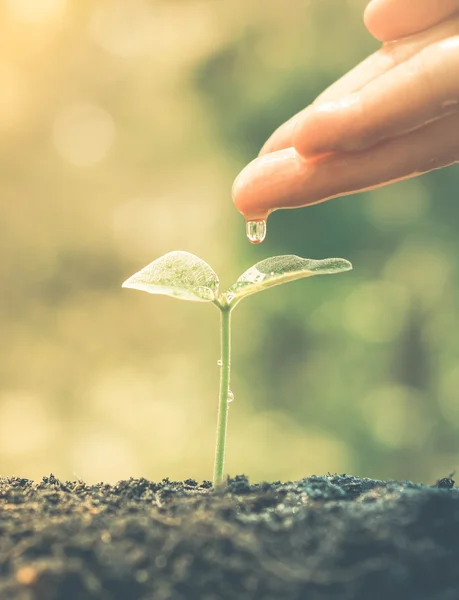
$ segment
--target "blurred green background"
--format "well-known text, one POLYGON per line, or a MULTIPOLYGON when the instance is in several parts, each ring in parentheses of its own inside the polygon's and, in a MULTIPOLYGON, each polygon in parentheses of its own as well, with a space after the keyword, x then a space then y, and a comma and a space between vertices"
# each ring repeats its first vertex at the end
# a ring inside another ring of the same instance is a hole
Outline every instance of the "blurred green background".
POLYGON ((297 211, 278 212, 270 217, 267 242, 255 248, 245 240, 244 222, 230 202, 231 181, 279 124, 315 98, 324 88, 379 46, 361 24, 365 0, 233 0, 229 2, 202 0, 1 0, 0 17, 0 473, 38 478, 51 472, 62 478, 113 481, 131 476, 210 479, 213 459, 219 372, 218 313, 214 308, 120 289, 122 281, 152 260, 173 249, 190 250, 210 263, 227 286, 252 263, 276 253, 293 253, 312 258, 343 256, 355 264, 352 273, 297 282, 246 300, 234 314, 233 374, 226 472, 248 474, 253 481, 299 478, 313 473, 344 472, 364 476, 435 481, 459 466, 459 323, 458 204, 459 174, 457 166, 411 181, 297 211))

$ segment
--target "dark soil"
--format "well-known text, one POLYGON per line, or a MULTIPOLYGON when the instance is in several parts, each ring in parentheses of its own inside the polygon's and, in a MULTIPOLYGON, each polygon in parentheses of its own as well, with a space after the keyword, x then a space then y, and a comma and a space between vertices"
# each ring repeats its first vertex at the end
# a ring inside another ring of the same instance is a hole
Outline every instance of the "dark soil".
POLYGON ((19 478, 0 479, 0 600, 133 600, 256 600, 331 600, 459 600, 459 493, 449 477, 432 486, 368 480, 342 475, 330 475, 286 483, 249 484, 245 477, 235 477, 222 490, 214 490, 210 483, 132 480, 113 485, 86 485, 82 482, 61 482, 51 475, 38 484, 19 478))

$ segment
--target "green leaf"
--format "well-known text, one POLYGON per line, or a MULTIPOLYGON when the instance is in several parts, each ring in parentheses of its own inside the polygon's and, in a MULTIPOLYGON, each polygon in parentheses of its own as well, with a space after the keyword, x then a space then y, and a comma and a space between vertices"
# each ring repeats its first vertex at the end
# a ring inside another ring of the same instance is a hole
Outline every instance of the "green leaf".
POLYGON ((136 289, 153 294, 162 294, 185 300, 204 302, 213 302, 218 296, 219 281, 216 274, 208 264, 193 254, 182 251, 173 251, 157 259, 125 281, 121 287, 136 289))
POLYGON ((351 263, 345 259, 337 258, 332 258, 321 260, 306 259, 293 255, 283 255, 266 259, 256 264, 243 273, 233 285, 228 289, 228 300, 232 305, 244 297, 269 288, 298 279, 315 275, 338 273, 352 269, 351 263))

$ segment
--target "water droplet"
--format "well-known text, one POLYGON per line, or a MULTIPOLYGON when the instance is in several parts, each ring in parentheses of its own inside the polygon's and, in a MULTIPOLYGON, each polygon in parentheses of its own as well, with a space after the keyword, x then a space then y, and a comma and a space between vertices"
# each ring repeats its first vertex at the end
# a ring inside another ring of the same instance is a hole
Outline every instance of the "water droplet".
POLYGON ((234 399, 234 395, 232 391, 230 390, 228 390, 228 403, 233 401, 234 399))
POLYGON ((217 362, 217 364, 220 368, 223 364, 223 363, 221 359, 220 358, 217 362))
POLYGON ((256 244, 261 243, 265 239, 266 233, 266 220, 259 220, 257 221, 248 221, 246 224, 246 234, 248 238, 251 243, 256 244))

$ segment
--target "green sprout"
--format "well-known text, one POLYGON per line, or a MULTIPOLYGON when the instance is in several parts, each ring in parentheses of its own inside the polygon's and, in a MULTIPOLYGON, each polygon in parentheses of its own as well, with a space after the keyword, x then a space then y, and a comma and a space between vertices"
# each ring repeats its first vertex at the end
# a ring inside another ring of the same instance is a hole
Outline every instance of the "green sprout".
POLYGON ((243 298, 271 287, 309 276, 338 273, 352 269, 351 263, 344 259, 334 258, 319 260, 306 259, 293 255, 287 255, 272 257, 259 262, 244 272, 226 292, 219 292, 219 278, 208 264, 193 254, 182 251, 173 251, 157 259, 125 281, 123 287, 145 291, 149 293, 166 295, 185 300, 213 303, 220 311, 221 321, 221 359, 217 362, 220 366, 220 387, 213 482, 215 486, 221 484, 223 476, 229 403, 233 397, 230 386, 231 332, 231 314, 233 309, 243 298))

